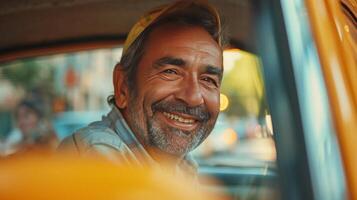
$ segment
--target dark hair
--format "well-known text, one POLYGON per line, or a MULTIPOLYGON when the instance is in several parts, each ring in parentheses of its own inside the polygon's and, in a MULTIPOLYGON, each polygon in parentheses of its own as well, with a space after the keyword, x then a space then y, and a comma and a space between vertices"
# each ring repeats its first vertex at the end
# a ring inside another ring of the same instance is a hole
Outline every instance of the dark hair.
MULTIPOLYGON (((175 24, 183 26, 198 26, 204 28, 212 37, 216 42, 221 44, 221 47, 224 40, 223 35, 220 31, 215 18, 207 9, 195 4, 187 9, 172 13, 173 14, 166 15, 152 24, 143 31, 128 48, 121 58, 120 62, 116 65, 114 70, 122 70, 126 75, 126 80, 130 91, 135 93, 135 79, 138 65, 143 55, 145 50, 145 46, 151 32, 156 28, 163 25, 168 24, 175 24), (116 68, 120 67, 120 69, 116 68)), ((110 105, 115 105, 115 95, 111 95, 106 99, 110 105)))

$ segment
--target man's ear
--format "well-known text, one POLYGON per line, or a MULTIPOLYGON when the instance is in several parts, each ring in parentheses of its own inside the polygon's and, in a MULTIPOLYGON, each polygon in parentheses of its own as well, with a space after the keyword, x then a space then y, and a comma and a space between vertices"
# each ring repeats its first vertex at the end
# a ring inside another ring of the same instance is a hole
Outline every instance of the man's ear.
POLYGON ((123 109, 127 106, 128 98, 128 86, 126 80, 125 74, 121 69, 120 63, 119 65, 118 63, 115 67, 113 75, 114 92, 115 98, 115 102, 118 108, 123 109))

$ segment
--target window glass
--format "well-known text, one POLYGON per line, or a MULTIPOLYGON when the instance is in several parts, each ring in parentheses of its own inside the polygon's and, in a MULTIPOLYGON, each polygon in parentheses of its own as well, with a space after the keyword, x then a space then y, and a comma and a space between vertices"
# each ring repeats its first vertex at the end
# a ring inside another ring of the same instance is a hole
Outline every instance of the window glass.
MULTIPOLYGON (((103 49, 24 59, 0 65, 0 152, 2 156, 9 155, 16 151, 16 145, 23 139, 17 118, 18 106, 24 99, 33 99, 37 104, 46 120, 52 127, 59 141, 90 122, 97 121, 110 110, 107 100, 108 95, 113 94, 112 77, 113 68, 120 58, 123 49, 119 47, 111 49, 103 49)), ((266 102, 264 84, 261 73, 261 66, 258 58, 253 54, 237 49, 226 49, 224 53, 224 75, 221 88, 221 111, 212 134, 192 153, 200 166, 199 171, 204 174, 206 169, 213 169, 207 174, 226 179, 222 174, 227 167, 231 170, 228 185, 222 186, 229 195, 237 199, 247 198, 260 199, 275 199, 276 173, 275 161, 276 157, 271 120, 266 102)))

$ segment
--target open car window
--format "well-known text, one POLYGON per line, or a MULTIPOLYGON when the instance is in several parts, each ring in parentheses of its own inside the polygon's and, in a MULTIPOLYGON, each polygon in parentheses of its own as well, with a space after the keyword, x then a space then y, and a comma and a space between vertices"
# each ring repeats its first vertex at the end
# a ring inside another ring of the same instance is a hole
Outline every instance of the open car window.
MULTIPOLYGON (((40 100, 46 117, 50 121, 57 136, 60 140, 93 121, 97 121, 110 110, 106 97, 113 94, 112 77, 112 69, 120 59, 123 47, 93 50, 24 59, 1 65, 0 88, 1 94, 0 98, 1 122, 1 155, 12 154, 11 145, 19 141, 21 137, 15 116, 16 106, 23 98, 31 97, 40 100)), ((212 134, 192 153, 200 166, 199 170, 203 175, 216 176, 226 182, 224 175, 225 170, 230 170, 238 176, 231 178, 239 187, 250 188, 255 187, 259 188, 264 186, 251 183, 252 175, 276 177, 276 156, 271 121, 265 97, 265 91, 262 76, 260 62, 257 56, 239 49, 232 48, 224 51, 224 77, 222 81, 220 114, 212 134)), ((252 195, 267 195, 258 193, 252 195)), ((268 191, 274 190, 271 187, 268 191)))

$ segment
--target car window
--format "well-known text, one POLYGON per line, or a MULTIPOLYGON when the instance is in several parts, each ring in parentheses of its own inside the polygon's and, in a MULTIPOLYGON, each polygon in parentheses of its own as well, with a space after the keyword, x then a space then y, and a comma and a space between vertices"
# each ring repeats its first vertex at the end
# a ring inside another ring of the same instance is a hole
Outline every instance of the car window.
MULTIPOLYGON (((106 97, 113 94, 112 77, 112 69, 120 59, 122 47, 102 49, 62 54, 24 59, 1 65, 0 72, 0 115, 3 120, 0 121, 2 146, 1 155, 11 154, 11 145, 20 140, 18 124, 15 115, 16 107, 23 98, 34 98, 40 102, 46 117, 52 125, 55 132, 60 140, 82 127, 94 121, 100 120, 110 109, 106 97)), ((273 132, 265 95, 264 83, 262 78, 260 62, 257 56, 239 49, 233 48, 224 51, 224 75, 221 88, 221 112, 215 127, 210 136, 192 153, 200 166, 201 174, 212 175, 222 178, 221 173, 222 169, 237 169, 242 170, 242 174, 270 175, 276 177, 275 166, 276 154, 273 138, 273 132), (206 172, 215 168, 215 171, 206 172)), ((239 183, 243 190, 255 187, 249 175, 249 181, 239 183)), ((236 180, 246 180, 247 176, 236 180)), ((260 185, 264 189, 271 192, 271 188, 267 189, 260 185)))

